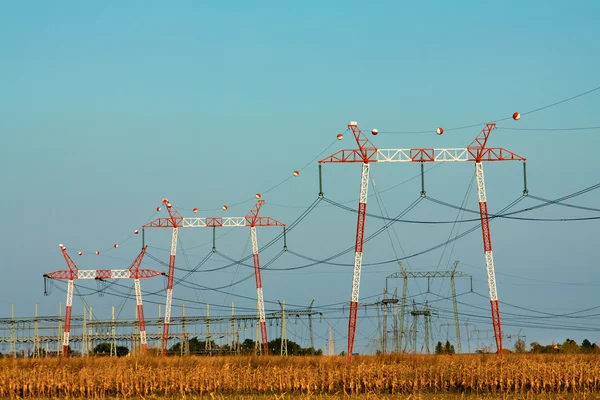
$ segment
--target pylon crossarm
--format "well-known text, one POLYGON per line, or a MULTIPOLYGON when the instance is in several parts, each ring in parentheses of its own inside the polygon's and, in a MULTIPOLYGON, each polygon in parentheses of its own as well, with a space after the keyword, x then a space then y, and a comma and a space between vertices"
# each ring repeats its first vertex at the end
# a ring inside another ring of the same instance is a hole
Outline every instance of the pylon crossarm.
POLYGON ((469 149, 470 158, 469 161, 475 161, 473 162, 484 161, 526 161, 526 158, 522 157, 511 151, 503 148, 485 148, 476 152, 469 149))
POLYGON ((468 150, 464 148, 438 149, 428 148, 412 148, 410 149, 380 149, 377 151, 376 160, 378 162, 461 162, 470 161, 468 150))
MULTIPOLYGON (((345 162, 364 163, 365 160, 360 150, 354 149, 345 149, 337 152, 319 161, 319 163, 328 163, 345 162)), ((367 152, 367 159, 369 162, 373 162, 377 161, 377 150, 375 149, 367 152)))
POLYGON ((66 280, 70 279, 70 271, 64 270, 60 270, 45 274, 44 273, 44 278, 53 279, 66 280))
MULTIPOLYGON (((218 227, 247 227, 251 226, 251 222, 245 217, 201 217, 197 218, 183 218, 178 226, 181 228, 195 228, 218 227)), ((143 228, 173 228, 174 226, 171 220, 167 218, 159 218, 143 226, 143 228)), ((272 218, 259 216, 256 220, 255 226, 284 226, 286 225, 272 218)))

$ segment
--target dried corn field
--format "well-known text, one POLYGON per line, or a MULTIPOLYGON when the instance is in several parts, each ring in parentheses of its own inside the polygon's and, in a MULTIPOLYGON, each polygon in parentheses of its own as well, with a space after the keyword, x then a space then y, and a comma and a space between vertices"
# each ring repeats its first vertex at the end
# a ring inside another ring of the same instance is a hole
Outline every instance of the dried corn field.
POLYGON ((281 395, 303 398, 340 395, 345 396, 367 395, 372 396, 409 395, 413 398, 447 398, 455 398, 463 392, 473 398, 491 398, 495 396, 525 398, 539 394, 551 394, 565 396, 560 398, 594 398, 600 391, 600 357, 589 355, 508 355, 501 359, 492 355, 431 356, 402 356, 371 357, 367 356, 356 357, 349 363, 345 357, 208 357, 161 358, 156 357, 41 359, 0 359, 0 397, 25 398, 103 398, 107 397, 132 398, 173 398, 207 396, 217 398, 241 396, 281 395))

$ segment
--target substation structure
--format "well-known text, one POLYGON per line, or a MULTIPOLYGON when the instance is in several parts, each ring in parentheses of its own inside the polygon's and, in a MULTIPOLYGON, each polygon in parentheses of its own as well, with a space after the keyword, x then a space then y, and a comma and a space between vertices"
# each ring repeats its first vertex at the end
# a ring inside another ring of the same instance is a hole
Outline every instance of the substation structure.
MULTIPOLYGON (((65 334, 69 335, 69 352, 77 352, 82 356, 90 355, 98 344, 107 342, 110 346, 110 355, 117 355, 116 348, 124 345, 134 353, 144 351, 139 333, 142 326, 156 328, 156 333, 146 333, 145 338, 150 347, 161 351, 162 344, 164 320, 159 316, 155 318, 147 318, 141 323, 137 318, 131 319, 114 318, 114 306, 112 311, 113 319, 93 319, 91 312, 70 316, 70 329, 67 334, 63 328, 64 316, 37 316, 37 303, 34 317, 20 317, 0 318, 0 353, 9 357, 25 356, 37 357, 65 355, 63 348, 65 334)), ((182 305, 182 316, 173 316, 169 322, 175 328, 169 332, 168 340, 173 345, 180 342, 179 355, 189 355, 189 339, 195 337, 205 342, 205 348, 199 353, 208 355, 227 354, 239 354, 241 350, 241 338, 249 328, 260 326, 260 317, 256 314, 247 314, 235 315, 232 303, 232 315, 214 316, 185 316, 184 306, 182 305), (213 347, 218 341, 227 346, 213 347)), ((287 355, 286 321, 307 318, 310 336, 310 345, 314 349, 312 317, 323 316, 321 312, 313 310, 312 305, 304 309, 285 309, 282 302, 282 310, 264 314, 264 318, 269 324, 279 327, 282 339, 282 355, 287 355)), ((259 354, 262 350, 261 345, 253 350, 259 354)), ((255 334, 255 341, 258 345, 259 335, 255 334)))
MULTIPOLYGON (((348 358, 352 357, 356 330, 361 270, 363 255, 364 236, 370 167, 372 163, 397 162, 421 163, 421 172, 424 173, 424 162, 474 162, 475 164, 481 224, 491 309, 492 321, 498 355, 502 350, 502 334, 494 265, 489 218, 483 170, 483 162, 494 161, 523 161, 525 170, 525 158, 503 148, 495 148, 487 147, 487 143, 492 130, 496 128, 496 123, 488 123, 468 147, 443 149, 425 148, 393 149, 379 149, 372 143, 360 129, 356 121, 351 121, 348 125, 348 129, 352 131, 359 149, 347 149, 341 150, 319 161, 320 166, 325 163, 362 163, 362 169, 356 235, 354 264, 348 330, 348 358)), ((421 195, 426 196, 423 184, 421 195)), ((377 135, 378 131, 373 129, 372 134, 377 135)), ((319 196, 324 195, 321 186, 319 196)), ((443 130, 439 129, 437 133, 441 134, 443 130)), ((524 193, 528 192, 525 186, 524 193)))
POLYGON ((377 314, 377 324, 378 337, 372 340, 370 344, 376 347, 376 353, 386 354, 387 353, 410 353, 414 354, 426 352, 429 355, 433 346, 433 340, 432 317, 438 315, 437 311, 433 310, 426 300, 423 307, 417 307, 417 304, 413 299, 412 304, 412 310, 405 316, 403 313, 402 320, 409 316, 413 318, 409 329, 404 329, 404 325, 398 326, 399 316, 398 307, 397 288, 394 293, 393 297, 389 298, 385 290, 383 300, 371 303, 361 305, 366 308, 375 306, 377 314), (419 350, 417 346, 417 334, 419 330, 419 317, 422 317, 423 335, 423 343, 419 350), (389 330, 387 321, 391 306, 392 307, 393 323, 393 329, 389 330), (393 347, 390 351, 389 342, 389 338, 392 334, 393 347), (409 339, 403 345, 402 344, 402 337, 409 339))
MULTIPOLYGON (((406 269, 401 261, 399 261, 400 272, 394 273, 386 277, 386 284, 385 293, 388 294, 388 279, 402 279, 403 282, 399 308, 398 311, 395 303, 393 310, 394 320, 394 340, 398 341, 395 348, 404 351, 403 342, 403 337, 414 338, 414 333, 404 331, 407 306, 406 304, 409 279, 427 279, 427 293, 430 293, 430 284, 432 279, 449 279, 450 282, 454 321, 456 352, 462 354, 461 336, 458 307, 456 299, 456 291, 455 278, 464 278, 469 280, 470 284, 470 291, 473 292, 472 276, 456 269, 460 261, 455 261, 451 269, 447 270, 433 271, 417 271, 413 272, 406 269), (399 320, 399 327, 396 325, 399 320)), ((386 318, 384 313, 384 328, 387 329, 386 318)), ((394 298, 397 298, 397 292, 394 292, 394 298)), ((388 307, 385 307, 384 312, 388 312, 388 307)), ((415 307, 413 304, 413 309, 410 313, 411 316, 415 307)), ((383 351, 385 354, 385 345, 383 351)))
MULTIPOLYGON (((285 232, 285 224, 270 217, 258 216, 264 200, 259 200, 246 216, 242 217, 218 217, 184 218, 165 197, 162 201, 169 215, 169 218, 159 218, 146 224, 142 228, 142 240, 144 240, 144 233, 146 228, 172 228, 172 236, 168 275, 167 290, 163 331, 162 352, 166 354, 168 342, 174 279, 178 233, 179 228, 213 228, 213 252, 215 252, 214 241, 214 229, 224 227, 249 227, 251 235, 254 269, 259 311, 261 338, 264 354, 268 354, 268 341, 265 316, 263 292, 256 227, 283 227, 285 232)), ((255 198, 259 199, 261 195, 257 193, 255 198)), ((227 210, 227 206, 223 206, 223 210, 227 210)), ((157 211, 161 211, 161 207, 157 207, 157 211)), ((199 211, 194 208, 194 212, 199 211)))

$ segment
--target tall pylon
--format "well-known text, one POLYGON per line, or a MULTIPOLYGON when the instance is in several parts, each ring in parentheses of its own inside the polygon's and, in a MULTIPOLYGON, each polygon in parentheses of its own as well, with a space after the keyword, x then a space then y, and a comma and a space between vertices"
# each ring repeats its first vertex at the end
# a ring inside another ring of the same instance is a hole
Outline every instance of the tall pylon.
MULTIPOLYGON (((169 279, 167 287, 167 295, 162 347, 165 354, 168 343, 168 334, 170 322, 170 311, 172 299, 177 242, 179 228, 213 228, 213 252, 216 252, 214 229, 222 227, 249 227, 252 247, 255 281, 259 306, 261 337, 264 354, 268 355, 268 341, 264 305, 264 301, 257 234, 256 227, 284 227, 284 250, 286 250, 285 243, 285 224, 270 217, 258 215, 265 201, 259 200, 246 216, 242 217, 200 217, 184 218, 165 197, 162 202, 166 207, 169 217, 156 219, 146 224, 142 228, 143 233, 146 228, 171 228, 173 233, 169 266, 169 279)), ((261 194, 256 194, 256 198, 260 200, 261 194)), ((157 211, 162 210, 158 206, 157 211)))
POLYGON ((68 254, 66 247, 61 244, 59 246, 68 268, 68 270, 59 270, 43 275, 45 279, 56 279, 68 281, 64 326, 62 355, 66 356, 68 352, 72 309, 72 303, 74 288, 74 280, 79 279, 98 279, 96 280, 129 278, 134 279, 136 298, 136 311, 138 315, 140 323, 140 337, 142 345, 142 351, 145 351, 147 346, 141 290, 139 279, 144 278, 150 278, 164 274, 155 270, 145 269, 140 269, 141 263, 146 252, 146 247, 144 247, 129 267, 128 269, 114 270, 80 270, 68 254))
MULTIPOLYGON (((398 163, 408 162, 413 163, 420 163, 422 172, 424 162, 475 162, 483 241, 492 317, 498 354, 502 353, 502 337, 493 257, 492 251, 487 202, 482 162, 497 161, 524 161, 524 172, 526 159, 504 148, 494 148, 486 147, 490 133, 496 126, 495 122, 487 124, 471 144, 466 148, 441 149, 427 148, 393 149, 378 149, 366 136, 358 126, 357 121, 351 121, 348 125, 348 129, 352 131, 359 149, 343 149, 319 161, 319 164, 328 163, 362 163, 362 169, 355 246, 355 253, 348 330, 348 357, 352 357, 356 328, 361 273, 368 192, 368 184, 371 164, 387 162, 398 163)), ((425 197, 424 178, 422 185, 421 196, 425 197)), ((371 132, 375 135, 379 132, 375 129, 371 132)), ((319 195, 323 196, 322 186, 319 195)), ((528 191, 525 185, 524 194, 528 191)), ((318 178, 322 183, 322 176, 318 178)))

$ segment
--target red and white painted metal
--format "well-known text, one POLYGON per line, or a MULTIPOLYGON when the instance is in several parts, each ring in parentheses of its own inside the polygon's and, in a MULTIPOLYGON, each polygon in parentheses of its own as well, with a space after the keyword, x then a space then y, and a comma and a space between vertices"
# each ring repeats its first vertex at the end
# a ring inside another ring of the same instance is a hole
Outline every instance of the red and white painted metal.
POLYGON ((63 344, 62 352, 65 357, 68 352, 70 333, 70 326, 72 311, 72 302, 75 279, 120 279, 127 278, 134 279, 135 290, 136 294, 136 310, 138 318, 140 331, 140 340, 143 353, 147 348, 146 332, 141 290, 139 279, 155 277, 164 274, 154 270, 139 268, 145 254, 146 249, 145 246, 127 270, 80 270, 76 265, 68 254, 66 247, 61 244, 60 247, 68 268, 68 270, 61 270, 49 273, 44 275, 45 278, 53 279, 68 280, 66 305, 64 325, 63 344))
POLYGON ((482 161, 525 161, 526 159, 504 148, 491 148, 486 146, 491 131, 496 127, 495 123, 487 124, 471 144, 466 148, 434 149, 430 148, 388 149, 378 149, 372 144, 359 128, 357 122, 353 121, 348 124, 358 145, 358 149, 347 149, 341 150, 319 161, 319 163, 362 163, 362 171, 356 236, 354 266, 348 332, 348 357, 352 356, 356 327, 364 238, 370 164, 376 162, 475 162, 480 210, 480 215, 492 314, 492 319, 498 352, 502 352, 502 337, 496 285, 490 232, 482 161))
MULTIPOLYGON (((168 330, 170 315, 174 270, 175 264, 177 233, 177 228, 209 228, 232 227, 250 227, 255 277, 259 309, 259 321, 261 329, 261 338, 263 346, 263 354, 268 354, 268 341, 264 305, 264 301, 256 227, 271 227, 275 226, 286 227, 283 223, 272 218, 258 215, 265 200, 259 200, 246 216, 242 217, 200 217, 184 218, 174 209, 167 199, 164 199, 170 218, 159 218, 148 223, 142 228, 173 228, 173 237, 169 267, 169 283, 167 289, 167 299, 163 332, 162 350, 165 355, 168 343, 168 330)), ((257 194, 257 198, 261 196, 257 194)))

